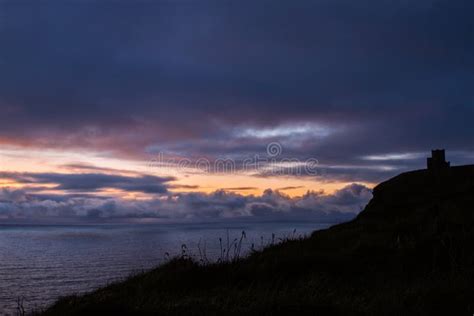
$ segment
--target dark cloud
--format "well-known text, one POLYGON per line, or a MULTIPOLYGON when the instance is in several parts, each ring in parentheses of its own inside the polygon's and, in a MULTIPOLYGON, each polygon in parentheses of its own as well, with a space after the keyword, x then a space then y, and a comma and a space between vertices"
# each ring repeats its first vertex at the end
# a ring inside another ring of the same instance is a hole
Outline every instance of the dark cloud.
POLYGON ((280 191, 292 190, 297 189, 304 188, 304 186, 287 186, 289 187, 284 187, 278 188, 275 190, 280 191))
MULTIPOLYGON (((474 115, 472 88, 474 81, 474 41, 473 2, 465 0, 377 1, 322 0, 280 1, 127 1, 7 1, 0 2, 0 111, 0 142, 47 147, 78 147, 112 151, 135 158, 160 151, 190 157, 228 156, 241 159, 264 149, 267 142, 277 139, 284 145, 285 155, 302 159, 315 157, 337 176, 356 181, 380 179, 391 173, 362 169, 366 164, 360 157, 372 154, 425 152, 434 147, 445 147, 451 151, 473 152, 474 125, 469 121, 474 115), (299 126, 307 121, 334 128, 325 137, 303 134, 270 137, 238 136, 236 130, 274 128, 287 124, 299 126)), ((394 173, 422 165, 422 159, 407 162, 387 161, 394 173)))
POLYGON ((233 187, 229 188, 224 188, 221 190, 228 191, 243 191, 258 190, 258 188, 254 187, 233 187))
POLYGON ((201 187, 198 185, 170 185, 167 187, 171 188, 176 189, 198 189, 201 187))
POLYGON ((167 193, 167 183, 175 179, 171 177, 141 176, 134 177, 94 173, 80 174, 41 173, 22 173, 0 172, 0 178, 12 179, 23 184, 56 184, 55 190, 92 192, 104 189, 116 189, 133 192, 140 192, 154 194, 160 194, 167 193))
POLYGON ((111 168, 99 167, 95 166, 91 164, 77 163, 72 163, 68 164, 65 164, 59 167, 69 171, 73 171, 78 172, 76 171, 85 172, 93 172, 106 173, 110 173, 133 174, 134 172, 127 170, 123 170, 111 168))

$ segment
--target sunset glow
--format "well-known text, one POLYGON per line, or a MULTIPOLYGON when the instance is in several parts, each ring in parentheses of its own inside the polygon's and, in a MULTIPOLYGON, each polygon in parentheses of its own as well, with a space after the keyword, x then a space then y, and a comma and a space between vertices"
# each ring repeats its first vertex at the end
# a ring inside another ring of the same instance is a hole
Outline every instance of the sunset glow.
POLYGON ((186 2, 174 1, 103 3, 99 1, 7 1, 0 6, 0 37, 5 44, 0 51, 0 208, 3 219, 59 220, 86 220, 147 217, 173 220, 263 216, 333 214, 346 213, 357 214, 370 197, 372 188, 378 183, 404 171, 424 168, 426 152, 434 148, 445 147, 454 163, 462 164, 473 157, 472 137, 473 131, 472 80, 470 15, 445 1, 435 3, 377 2, 368 7, 345 1, 303 1, 294 6, 288 2, 273 5, 245 1, 236 7, 225 1, 186 2), (452 14, 460 24, 444 23, 443 32, 439 28, 440 22, 452 14))

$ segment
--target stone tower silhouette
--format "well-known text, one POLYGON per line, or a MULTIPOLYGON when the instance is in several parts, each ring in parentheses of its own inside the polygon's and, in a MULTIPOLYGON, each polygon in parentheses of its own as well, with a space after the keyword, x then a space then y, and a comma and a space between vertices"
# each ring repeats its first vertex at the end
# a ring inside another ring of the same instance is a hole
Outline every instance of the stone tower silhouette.
POLYGON ((436 150, 432 150, 432 157, 427 158, 427 166, 428 170, 433 171, 440 171, 448 169, 450 166, 450 162, 445 161, 445 150, 443 149, 434 149, 436 150))

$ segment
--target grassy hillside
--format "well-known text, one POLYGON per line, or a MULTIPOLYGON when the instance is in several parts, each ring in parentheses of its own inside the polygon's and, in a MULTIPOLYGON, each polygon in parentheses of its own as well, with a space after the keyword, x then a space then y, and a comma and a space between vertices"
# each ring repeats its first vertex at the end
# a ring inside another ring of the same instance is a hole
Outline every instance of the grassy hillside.
POLYGON ((416 171, 400 175, 378 186, 374 191, 374 197, 362 213, 353 221, 314 233, 309 238, 289 241, 270 247, 247 258, 233 262, 202 266, 186 258, 176 259, 151 271, 138 275, 127 280, 98 290, 88 295, 64 298, 46 311, 43 315, 62 315, 175 314, 198 315, 258 313, 264 315, 283 313, 346 315, 473 315, 474 308, 474 166, 452 167, 449 173, 436 176, 426 171, 416 171))

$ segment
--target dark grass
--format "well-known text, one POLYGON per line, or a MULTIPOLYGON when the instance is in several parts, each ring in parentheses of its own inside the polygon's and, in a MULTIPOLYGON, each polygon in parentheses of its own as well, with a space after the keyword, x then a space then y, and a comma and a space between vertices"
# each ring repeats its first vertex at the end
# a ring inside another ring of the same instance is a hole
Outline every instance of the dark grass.
POLYGON ((251 254, 246 258, 236 258, 213 263, 195 261, 187 256, 176 258, 157 268, 85 295, 64 298, 42 313, 48 315, 240 315, 306 314, 311 315, 472 315, 474 311, 474 188, 471 180, 461 186, 457 180, 444 187, 442 194, 439 185, 432 187, 412 188, 400 199, 395 197, 395 192, 427 177, 425 173, 414 173, 404 180, 396 179, 379 193, 375 190, 375 197, 354 221, 313 233, 309 238, 290 239, 251 254))

